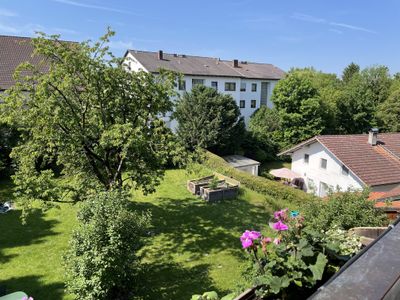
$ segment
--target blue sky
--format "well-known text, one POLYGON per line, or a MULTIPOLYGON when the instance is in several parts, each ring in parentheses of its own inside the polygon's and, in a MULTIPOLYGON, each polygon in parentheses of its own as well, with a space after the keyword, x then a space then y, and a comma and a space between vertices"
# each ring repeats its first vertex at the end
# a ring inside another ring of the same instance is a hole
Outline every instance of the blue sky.
POLYGON ((118 34, 112 40, 111 47, 115 54, 122 55, 127 48, 155 51, 162 48, 165 52, 191 54, 219 57, 223 59, 234 59, 272 63, 287 71, 292 67, 312 66, 325 72, 340 73, 347 64, 353 61, 364 67, 376 64, 383 64, 389 66, 391 73, 400 72, 400 61, 399 57, 400 37, 398 33, 400 26, 400 1, 392 0, 381 1, 359 0, 312 1, 308 0, 297 1, 235 0, 192 1, 186 0, 146 1, 54 0, 0 0, 0 34, 30 36, 37 30, 49 33, 60 33, 64 39, 78 41, 97 38, 105 32, 107 26, 111 26, 118 34))

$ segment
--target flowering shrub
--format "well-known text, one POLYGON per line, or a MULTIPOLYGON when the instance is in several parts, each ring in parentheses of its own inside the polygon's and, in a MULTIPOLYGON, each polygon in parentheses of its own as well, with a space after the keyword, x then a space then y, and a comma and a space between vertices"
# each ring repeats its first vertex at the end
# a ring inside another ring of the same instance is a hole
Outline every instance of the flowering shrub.
POLYGON ((351 256, 360 250, 362 245, 361 241, 359 237, 353 233, 351 234, 344 230, 339 228, 337 225, 333 225, 331 229, 327 230, 324 235, 323 240, 328 248, 336 252, 336 254, 344 256, 351 256))
POLYGON ((265 236, 257 231, 246 230, 240 238, 243 248, 249 253, 253 263, 249 273, 254 284, 257 288, 257 295, 263 297, 278 294, 281 299, 289 299, 291 295, 298 298, 300 292, 306 296, 311 293, 313 288, 322 278, 331 254, 336 258, 340 255, 352 255, 360 249, 360 244, 356 237, 349 236, 346 232, 335 227, 325 232, 316 232, 309 228, 305 228, 303 216, 297 211, 290 211, 286 208, 274 213, 269 225, 276 233, 272 236, 265 236))

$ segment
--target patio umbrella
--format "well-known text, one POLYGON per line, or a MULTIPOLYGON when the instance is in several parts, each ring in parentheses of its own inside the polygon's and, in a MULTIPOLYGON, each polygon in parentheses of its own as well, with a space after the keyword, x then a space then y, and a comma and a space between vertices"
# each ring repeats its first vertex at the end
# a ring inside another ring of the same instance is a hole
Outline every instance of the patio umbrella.
POLYGON ((269 173, 276 177, 281 178, 289 179, 291 180, 297 178, 301 178, 301 175, 287 168, 282 168, 278 169, 275 169, 270 171, 269 173))

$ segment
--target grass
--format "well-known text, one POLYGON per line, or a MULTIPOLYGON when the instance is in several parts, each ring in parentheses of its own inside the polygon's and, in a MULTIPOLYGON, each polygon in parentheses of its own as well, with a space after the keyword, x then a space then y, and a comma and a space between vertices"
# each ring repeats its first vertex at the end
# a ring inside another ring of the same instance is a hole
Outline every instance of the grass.
MULTIPOLYGON (((208 204, 191 195, 186 189, 186 180, 195 176, 190 176, 183 170, 169 170, 156 193, 145 196, 138 192, 133 192, 133 206, 137 209, 151 211, 153 217, 152 221, 151 236, 146 238, 146 244, 140 252, 144 266, 144 271, 141 278, 139 295, 140 299, 189 299, 192 294, 213 290, 223 294, 235 288, 237 284, 244 283, 241 274, 245 262, 238 237, 246 229, 267 230, 268 219, 272 211, 266 205, 265 196, 243 188, 241 195, 237 199, 216 204, 208 204)), ((66 204, 43 213, 38 209, 29 219, 27 225, 21 225, 19 210, 0 216, 0 227, 2 231, 0 238, 0 286, 7 287, 10 291, 23 290, 37 299, 71 299, 64 293, 63 279, 62 254, 68 245, 70 234, 75 224, 76 207, 66 204)), ((0 200, 11 196, 11 185, 7 182, 0 182, 0 200)))
POLYGON ((278 161, 269 161, 261 164, 260 169, 260 174, 264 172, 268 172, 273 169, 286 168, 291 169, 291 164, 290 162, 278 161))
MULTIPOLYGON (((58 209, 54 208, 45 213, 40 210, 35 210, 29 218, 26 225, 22 225, 20 220, 21 210, 15 210, 8 213, 0 215, 0 226, 1 230, 0 241, 0 288, 9 292, 20 290, 24 291, 36 299, 66 299, 64 293, 62 258, 62 254, 67 247, 71 231, 75 223, 75 215, 76 209, 70 205, 66 204, 62 204, 58 209)), ((12 200, 11 182, 3 181, 0 184, 0 200, 12 200)))

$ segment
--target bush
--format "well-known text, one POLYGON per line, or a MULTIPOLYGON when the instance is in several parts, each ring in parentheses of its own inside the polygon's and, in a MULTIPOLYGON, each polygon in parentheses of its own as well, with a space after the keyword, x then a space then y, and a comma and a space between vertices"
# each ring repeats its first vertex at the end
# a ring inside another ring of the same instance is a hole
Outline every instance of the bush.
POLYGON ((127 193, 113 190, 108 192, 103 192, 92 196, 84 202, 82 208, 78 214, 79 226, 73 233, 70 243, 70 247, 65 256, 66 278, 67 291, 72 294, 78 299, 125 299, 133 295, 135 287, 135 279, 140 268, 136 252, 141 245, 140 238, 143 232, 149 225, 150 217, 148 213, 141 214, 129 210, 128 206, 129 202, 127 193))
POLYGON ((232 96, 219 93, 214 89, 201 85, 197 85, 189 92, 184 94, 182 98, 177 101, 174 116, 178 122, 177 134, 190 151, 198 147, 209 149, 222 154, 232 154, 241 145, 245 131, 245 127, 243 119, 240 115, 240 110, 232 96))
POLYGON ((250 119, 249 123, 248 142, 243 145, 246 155, 262 162, 269 160, 275 160, 279 149, 279 141, 281 138, 281 130, 280 119, 277 111, 266 106, 262 106, 254 112, 250 119))
POLYGON ((287 204, 292 208, 297 208, 299 206, 315 197, 302 191, 284 185, 278 182, 274 181, 258 176, 254 176, 248 173, 236 169, 232 167, 222 158, 208 151, 206 151, 203 164, 207 167, 218 172, 231 177, 239 181, 251 190, 258 192, 267 196, 267 201, 276 206, 281 207, 287 204))
POLYGON ((317 230, 329 230, 332 226, 336 225, 341 228, 347 230, 354 227, 371 226, 381 226, 385 224, 386 220, 385 214, 381 211, 374 208, 374 202, 369 200, 368 201, 369 191, 370 190, 366 189, 360 192, 349 190, 345 192, 339 192, 331 194, 326 200, 319 199, 305 204, 304 208, 307 219, 307 223, 317 230))

